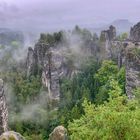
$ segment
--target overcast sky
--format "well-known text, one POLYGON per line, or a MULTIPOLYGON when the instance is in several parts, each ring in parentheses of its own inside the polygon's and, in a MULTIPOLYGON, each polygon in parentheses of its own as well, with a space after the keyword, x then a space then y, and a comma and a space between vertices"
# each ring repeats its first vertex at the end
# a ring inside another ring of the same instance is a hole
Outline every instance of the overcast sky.
POLYGON ((60 28, 69 28, 77 24, 79 25, 88 26, 98 26, 104 23, 109 23, 117 19, 127 19, 131 21, 132 22, 136 22, 140 20, 140 0, 0 0, 0 27, 16 27, 20 29, 21 28, 43 30, 43 29, 50 30, 54 30, 60 28))

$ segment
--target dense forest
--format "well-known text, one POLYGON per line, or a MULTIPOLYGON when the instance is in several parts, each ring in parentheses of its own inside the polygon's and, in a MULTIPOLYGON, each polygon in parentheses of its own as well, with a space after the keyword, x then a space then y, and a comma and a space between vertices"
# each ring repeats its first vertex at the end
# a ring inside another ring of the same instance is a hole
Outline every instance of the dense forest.
MULTIPOLYGON (((140 99, 139 101, 140 92, 139 88, 134 89, 133 93, 136 97, 129 100, 127 96, 125 87, 126 83, 126 69, 124 64, 119 68, 116 56, 109 58, 104 46, 104 40, 93 33, 86 29, 82 29, 77 26, 70 32, 62 31, 51 34, 41 34, 39 42, 46 44, 49 44, 49 49, 45 48, 47 52, 51 48, 67 48, 68 51, 66 56, 65 67, 67 67, 69 74, 59 77, 60 93, 60 97, 59 101, 50 98, 48 92, 48 88, 42 84, 42 75, 43 67, 40 65, 36 65, 34 70, 29 76, 27 73, 27 53, 22 45, 17 41, 11 42, 10 47, 2 45, 0 46, 0 50, 3 54, 0 59, 1 71, 0 73, 1 77, 6 83, 6 88, 8 105, 9 115, 9 129, 18 132, 24 136, 26 140, 49 140, 49 135, 54 129, 56 127, 60 125, 64 126, 67 130, 68 135, 67 139, 76 140, 140 140, 140 99), (79 43, 75 46, 76 53, 71 46, 74 43, 79 43), (21 58, 22 54, 25 50, 25 55, 21 58), (18 52, 20 56, 16 55, 18 52), (72 40, 72 43, 69 41, 72 40)), ((127 32, 116 37, 120 42, 128 38, 127 32)), ((135 56, 139 58, 139 54, 135 56)))

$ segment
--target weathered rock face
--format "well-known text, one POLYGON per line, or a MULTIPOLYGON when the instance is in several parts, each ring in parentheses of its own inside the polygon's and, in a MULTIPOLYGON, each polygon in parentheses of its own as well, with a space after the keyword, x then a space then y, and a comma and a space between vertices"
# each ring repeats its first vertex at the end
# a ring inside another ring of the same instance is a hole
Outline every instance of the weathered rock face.
POLYGON ((112 46, 112 42, 116 37, 116 28, 115 27, 111 25, 108 30, 106 30, 102 31, 100 36, 100 40, 103 44, 106 54, 107 59, 108 58, 111 58, 112 56, 112 51, 111 53, 112 46))
POLYGON ((59 100, 60 93, 59 80, 61 76, 66 75, 67 75, 67 70, 64 65, 65 58, 62 53, 62 48, 56 46, 52 46, 46 43, 39 41, 35 46, 35 48, 34 49, 30 48, 28 49, 27 66, 27 76, 33 75, 34 74, 38 74, 42 76, 42 82, 45 87, 47 87, 48 91, 49 94, 51 99, 59 100))
POLYGON ((126 84, 125 89, 126 87, 126 93, 129 99, 130 99, 134 97, 134 95, 133 93, 136 88, 140 87, 140 45, 134 43, 130 41, 123 41, 125 42, 117 41, 112 41, 111 44, 112 44, 111 51, 112 58, 114 58, 118 64, 118 67, 121 68, 123 66, 125 66, 126 72, 126 84))
MULTIPOLYGON (((134 28, 136 35, 133 35, 133 40, 120 41, 114 40, 110 41, 108 36, 106 32, 106 36, 108 37, 105 37, 106 42, 105 43, 106 47, 106 51, 108 55, 107 59, 108 58, 115 60, 118 64, 118 67, 121 68, 123 66, 125 66, 126 70, 126 93, 127 95, 130 99, 134 97, 134 95, 133 93, 136 88, 140 87, 140 44, 138 43, 139 42, 135 43, 133 41, 138 41, 139 37, 138 37, 140 34, 138 33, 138 29, 140 32, 139 28, 134 26, 134 28)), ((140 26, 140 25, 136 25, 139 26, 140 26)))
POLYGON ((60 89, 59 80, 62 75, 66 75, 67 73, 67 71, 64 65, 64 59, 65 59, 63 55, 62 54, 61 50, 58 49, 60 48, 55 47, 57 48, 49 48, 49 50, 47 50, 45 55, 43 64, 44 66, 42 74, 42 81, 43 85, 45 85, 48 89, 48 90, 50 97, 55 98, 53 99, 59 100, 60 93, 60 89))
POLYGON ((7 125, 8 121, 8 109, 7 111, 6 101, 4 93, 4 83, 2 79, 0 79, 0 134, 1 134, 6 131, 8 130, 8 123, 7 125))
POLYGON ((0 140, 25 140, 24 137, 22 137, 19 133, 12 131, 8 131, 4 133, 0 136, 0 140))
POLYGON ((110 40, 114 40, 116 37, 116 28, 115 27, 111 25, 109 28, 108 32, 109 38, 110 40))
POLYGON ((58 126, 58 128, 57 126, 49 136, 49 140, 68 140, 67 132, 66 128, 65 128, 62 126, 58 126))
POLYGON ((34 51, 31 47, 28 48, 28 52, 27 61, 28 59, 26 66, 27 64, 27 69, 28 67, 27 72, 27 76, 30 76, 30 74, 35 72, 34 68, 35 64, 35 59, 34 54, 35 56, 34 51))
POLYGON ((35 45, 34 49, 30 48, 28 49, 27 66, 27 76, 35 75, 38 74, 42 76, 42 82, 45 87, 47 87, 49 95, 50 95, 51 99, 59 100, 60 94, 60 86, 59 81, 62 77, 66 77, 70 78, 74 75, 78 73, 80 70, 80 66, 83 62, 82 60, 86 61, 89 57, 93 56, 96 57, 98 51, 97 46, 97 39, 93 40, 92 34, 91 36, 87 38, 79 35, 80 36, 73 34, 63 35, 65 36, 63 40, 63 41, 56 39, 55 40, 55 36, 51 37, 51 35, 47 36, 45 34, 41 34, 39 41, 35 45))
POLYGON ((102 31, 100 36, 100 40, 103 41, 109 40, 108 32, 105 30, 106 31, 102 31))
POLYGON ((130 39, 133 41, 138 41, 139 43, 140 39, 140 22, 138 23, 135 25, 133 25, 135 26, 131 28, 130 33, 130 39))
POLYGON ((117 63, 119 68, 120 68, 125 65, 125 58, 126 60, 125 56, 125 52, 126 48, 128 45, 128 43, 119 41, 112 41, 111 43, 110 54, 111 52, 111 57, 115 62, 116 60, 116 64, 117 63))
POLYGON ((115 49, 114 52, 115 52, 114 54, 112 53, 114 58, 116 58, 118 63, 119 68, 123 66, 125 66, 126 72, 126 93, 127 95, 130 99, 134 97, 134 95, 133 93, 136 88, 140 87, 140 45, 134 43, 130 41, 125 42, 115 41, 111 43, 113 44, 115 49))
POLYGON ((126 57, 126 92, 128 96, 130 99, 133 98, 133 90, 139 87, 140 87, 140 46, 135 46, 135 44, 132 44, 128 46, 126 50, 126 55, 125 53, 126 57))
POLYGON ((107 40, 111 41, 115 39, 116 37, 116 28, 115 27, 111 25, 108 30, 106 30, 102 31, 100 37, 101 41, 106 41, 107 40))

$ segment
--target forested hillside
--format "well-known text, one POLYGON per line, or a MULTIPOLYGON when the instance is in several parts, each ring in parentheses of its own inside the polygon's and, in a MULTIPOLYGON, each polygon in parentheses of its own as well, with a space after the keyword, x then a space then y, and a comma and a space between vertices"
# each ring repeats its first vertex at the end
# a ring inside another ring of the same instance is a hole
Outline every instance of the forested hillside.
MULTIPOLYGON (((128 39, 127 32, 117 36, 115 27, 111 26, 108 30, 102 31, 100 36, 86 29, 83 29, 77 26, 71 31, 63 31, 52 33, 41 34, 40 37, 34 46, 28 48, 28 49, 22 46, 16 41, 9 46, 6 45, 0 48, 2 55, 0 61, 1 66, 0 77, 4 80, 5 86, 5 91, 8 109, 8 126, 9 130, 13 130, 23 135, 26 140, 58 140, 50 137, 55 137, 50 133, 58 126, 64 126, 67 130, 64 140, 70 139, 71 140, 140 140, 140 105, 139 72, 140 53, 139 42, 133 42, 128 39)), ((3 137, 2 140, 6 140, 3 137)))

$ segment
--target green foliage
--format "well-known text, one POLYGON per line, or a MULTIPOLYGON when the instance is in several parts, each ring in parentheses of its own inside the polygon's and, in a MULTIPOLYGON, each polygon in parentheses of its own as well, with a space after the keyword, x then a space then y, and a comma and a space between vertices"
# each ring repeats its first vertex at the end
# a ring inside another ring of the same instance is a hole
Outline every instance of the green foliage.
MULTIPOLYGON (((55 127, 59 125, 63 125, 69 128, 70 136, 72 140, 88 140, 93 139, 98 140, 102 139, 107 140, 119 140, 128 139, 133 140, 134 135, 139 138, 137 134, 138 130, 131 137, 128 132, 138 129, 137 125, 139 125, 138 121, 139 117, 137 107, 137 101, 128 102, 125 96, 121 96, 125 91, 125 68, 119 69, 117 65, 112 61, 108 60, 104 61, 100 65, 100 61, 95 59, 94 55, 93 57, 89 57, 80 64, 79 71, 71 76, 63 77, 60 81, 60 92, 61 92, 59 105, 56 108, 56 101, 48 99, 46 95, 46 88, 43 98, 36 107, 30 110, 33 111, 32 116, 26 119, 26 115, 22 114, 22 110, 29 105, 33 105, 38 103, 38 98, 44 89, 41 83, 41 78, 42 66, 36 66, 35 74, 27 78, 23 71, 19 72, 16 68, 9 74, 14 74, 12 75, 1 73, 7 80, 12 83, 13 92, 15 96, 13 101, 14 103, 10 105, 9 125, 12 130, 19 132, 24 135, 27 140, 47 140, 50 134, 55 127), (136 121, 136 125, 134 122, 134 116, 137 116, 136 121), (132 123, 132 128, 130 128, 130 123, 132 123), (43 102, 45 99, 45 103, 43 102)), ((72 31, 72 35, 78 37, 79 41, 85 42, 79 47, 83 48, 87 47, 92 50, 93 46, 97 45, 98 41, 98 37, 96 34, 92 35, 91 32, 86 29, 81 29, 80 27, 76 26, 74 30, 72 31)), ((53 34, 42 34, 39 41, 46 44, 46 49, 48 49, 47 47, 60 45, 61 46, 66 46, 61 44, 65 39, 67 45, 71 45, 67 42, 67 38, 64 38, 64 32, 61 31, 53 34)), ((70 52, 65 65, 71 73, 75 70, 74 62, 77 57, 70 52)), ((11 59, 11 53, 6 53, 3 63, 11 59)), ((16 49, 17 44, 13 41, 13 49, 16 49)))
POLYGON ((65 126, 67 126, 69 120, 72 120, 72 118, 79 118, 83 112, 82 107, 82 103, 84 99, 85 98, 86 98, 92 101, 93 100, 95 96, 94 91, 94 79, 93 75, 96 73, 99 64, 94 61, 94 59, 91 59, 85 63, 86 64, 82 66, 82 72, 76 75, 71 79, 63 78, 60 83, 61 87, 61 95, 59 109, 59 114, 60 122, 65 126))
POLYGON ((41 86, 41 80, 39 76, 36 77, 32 76, 28 79, 22 75, 21 74, 17 74, 17 75, 14 80, 13 87, 14 87, 14 91, 16 95, 18 101, 23 103, 27 103, 32 102, 33 98, 36 97, 37 94, 39 94, 41 86))
MULTIPOLYGON (((43 107, 41 106, 37 107, 32 115, 36 118, 28 119, 20 119, 20 111, 22 106, 30 104, 35 101, 39 94, 41 89, 41 80, 39 76, 32 76, 28 78, 20 73, 17 73, 14 77, 13 82, 14 92, 16 96, 15 103, 13 108, 13 111, 10 116, 10 128, 24 135, 27 140, 35 139, 42 140, 47 140, 51 132, 55 127, 59 125, 63 125, 67 128, 69 120, 71 123, 75 119, 80 119, 82 115, 84 115, 85 110, 89 110, 83 108, 83 102, 85 98, 92 102, 96 101, 102 105, 103 101, 107 101, 105 104, 112 101, 117 104, 118 101, 115 102, 114 98, 118 98, 115 92, 122 94, 123 90, 123 86, 121 86, 125 83, 124 76, 125 72, 124 68, 119 70, 117 66, 114 62, 110 61, 104 61, 101 66, 96 62, 94 58, 92 58, 87 61, 81 66, 81 72, 75 75, 71 78, 65 78, 61 79, 60 83, 61 89, 61 94, 59 106, 58 111, 57 109, 53 109, 52 105, 53 103, 47 99, 46 100, 47 103, 43 107), (14 119, 13 123, 11 118, 15 118, 14 119), (109 97, 110 94, 110 99, 109 97)), ((81 135, 88 135, 86 133, 91 131, 85 129, 85 133, 81 131, 81 135)), ((70 134, 72 132, 70 128, 70 134)))
POLYGON ((20 47, 20 43, 16 41, 12 41, 11 44, 11 45, 14 49, 18 49, 20 47))
POLYGON ((41 34, 40 37, 40 41, 44 43, 51 44, 49 45, 54 45, 56 43, 61 43, 61 42, 63 39, 63 31, 58 31, 60 32, 56 32, 52 34, 47 33, 49 34, 41 34))
POLYGON ((125 87, 126 79, 125 75, 126 75, 125 67, 121 67, 119 70, 119 72, 117 74, 117 80, 119 84, 119 85, 125 94, 125 87))
POLYGON ((95 75, 95 79, 96 83, 95 85, 96 89, 96 95, 95 102, 98 104, 104 103, 102 102, 108 99, 108 93, 110 89, 110 85, 112 81, 113 80, 119 83, 117 84, 121 89, 123 92, 124 94, 125 92, 125 69, 123 67, 119 70, 118 66, 112 61, 104 60, 101 66, 101 67, 95 75))
POLYGON ((0 45, 0 50, 5 49, 5 46, 4 45, 0 45))
POLYGON ((43 139, 42 135, 39 135, 33 134, 29 136, 25 136, 25 139, 28 140, 43 140, 43 139))
POLYGON ((80 36, 80 38, 83 42, 88 43, 92 41, 93 39, 94 41, 98 40, 98 38, 96 34, 92 35, 90 31, 89 30, 85 28, 84 29, 80 28, 77 24, 72 32, 73 35, 77 35, 79 38, 80 36))
POLYGON ((123 41, 127 39, 128 39, 128 33, 123 33, 117 37, 118 40, 123 41))
POLYGON ((122 95, 122 89, 120 87, 118 82, 113 79, 111 80, 109 85, 110 85, 109 91, 108 95, 109 93, 109 101, 111 99, 112 101, 112 99, 117 97, 121 95, 122 95))
POLYGON ((136 88, 133 92, 133 93, 135 97, 135 98, 139 103, 140 105, 140 87, 136 88))
POLYGON ((101 65, 92 60, 88 60, 82 67, 82 72, 72 78, 71 80, 67 79, 62 79, 61 82, 61 97, 59 109, 60 123, 67 127, 68 123, 68 121, 72 121, 72 118, 78 119, 81 115, 82 113, 83 115, 82 103, 85 98, 93 102, 93 101, 97 104, 101 104, 105 101, 109 101, 109 96, 108 92, 112 92, 113 95, 115 91, 116 91, 122 94, 124 93, 125 81, 125 70, 126 69, 122 68, 119 70, 117 65, 112 61, 105 61, 104 60, 99 70, 98 67, 101 65), (118 90, 115 86, 119 87, 118 90))
POLYGON ((140 138, 139 134, 140 130, 140 110, 138 107, 138 103, 134 100, 128 101, 126 96, 120 96, 121 92, 120 88, 115 81, 112 81, 111 87, 112 87, 109 92, 109 102, 105 102, 104 104, 96 106, 92 104, 86 100, 83 103, 83 107, 85 114, 81 118, 77 120, 73 120, 73 121, 69 123, 68 130, 69 128, 70 138, 73 140, 97 140, 101 139, 108 140, 128 140, 126 139, 133 140, 139 140, 140 138))
POLYGON ((11 72, 13 69, 14 68, 16 67, 17 69, 18 62, 17 64, 18 57, 17 53, 20 53, 18 52, 20 48, 21 50, 21 43, 17 41, 12 41, 9 45, 9 46, 4 45, 0 45, 1 55, 0 62, 1 68, 1 72, 11 72))
POLYGON ((100 68, 95 76, 95 77, 99 84, 101 86, 105 84, 106 84, 107 81, 113 78, 115 78, 115 76, 118 72, 119 70, 117 66, 113 61, 109 61, 105 60, 106 61, 103 61, 101 68, 100 68))
POLYGON ((39 76, 32 76, 28 78, 24 75, 20 73, 17 73, 14 77, 12 86, 13 86, 14 97, 16 97, 12 100, 15 100, 10 104, 9 123, 9 127, 13 130, 20 133, 28 140, 33 140, 31 139, 38 140, 47 140, 51 132, 58 124, 57 113, 57 109, 54 109, 52 106, 53 103, 46 97, 46 92, 45 95, 41 95, 42 88, 41 79, 39 76), (38 98, 41 96, 44 96, 42 100, 38 98))
MULTIPOLYGON (((37 106, 35 110, 34 108, 34 114, 33 112, 31 118, 25 117, 27 116, 21 116, 20 113, 18 117, 16 112, 15 116, 16 114, 16 118, 14 115, 14 120, 15 121, 11 122, 11 118, 9 118, 9 125, 11 129, 15 131, 20 133, 21 134, 26 138, 24 139, 31 140, 35 140, 33 139, 42 140, 47 140, 49 136, 49 135, 56 126, 58 126, 58 119, 55 118, 56 115, 53 110, 51 111, 47 110, 46 108, 40 107, 39 109, 37 106)), ((26 113, 28 113, 27 111, 26 113)))
POLYGON ((138 61, 140 60, 140 49, 136 47, 134 48, 132 48, 129 52, 129 56, 130 54, 131 59, 138 61))

